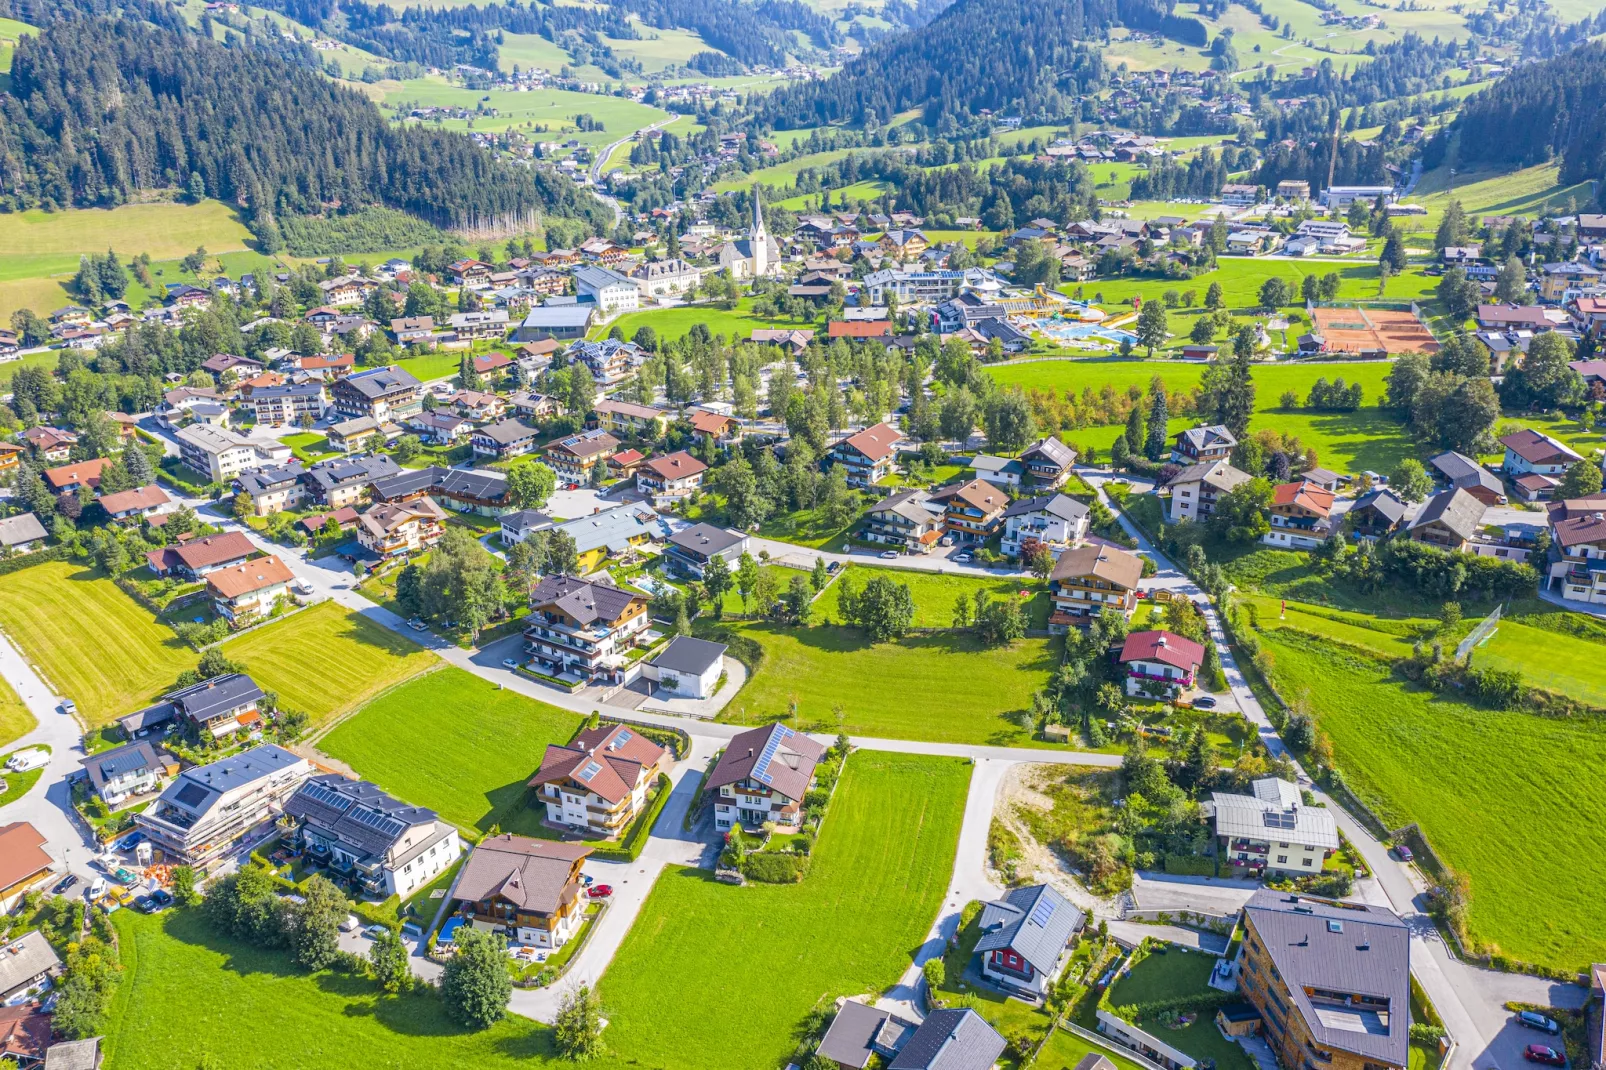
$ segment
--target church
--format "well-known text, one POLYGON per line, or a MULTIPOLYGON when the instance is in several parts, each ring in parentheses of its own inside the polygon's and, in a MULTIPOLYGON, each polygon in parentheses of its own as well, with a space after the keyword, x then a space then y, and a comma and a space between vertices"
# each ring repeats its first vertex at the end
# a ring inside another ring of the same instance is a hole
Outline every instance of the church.
POLYGON ((733 279, 764 277, 777 274, 781 266, 781 257, 778 245, 768 232, 764 220, 760 197, 756 185, 753 191, 753 218, 748 238, 727 242, 719 253, 719 268, 728 271, 733 279))

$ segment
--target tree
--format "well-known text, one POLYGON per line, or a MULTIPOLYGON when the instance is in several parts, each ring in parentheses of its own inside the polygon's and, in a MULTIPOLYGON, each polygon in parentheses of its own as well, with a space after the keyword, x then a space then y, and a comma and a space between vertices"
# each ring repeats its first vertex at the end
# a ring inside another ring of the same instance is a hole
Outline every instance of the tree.
POLYGON ((852 622, 868 632, 873 642, 883 642, 906 635, 913 622, 914 606, 911 591, 907 584, 897 583, 883 576, 877 576, 866 584, 865 589, 852 599, 854 614, 852 622))
POLYGON ((521 509, 539 509, 544 506, 556 487, 556 473, 544 463, 532 459, 511 466, 507 471, 507 496, 509 501, 521 509))
POLYGON ((934 991, 942 987, 946 979, 945 961, 939 956, 928 960, 921 969, 929 989, 934 991))
POLYGON ((1141 454, 1146 442, 1147 436, 1142 408, 1139 404, 1132 404, 1122 437, 1128 456, 1141 454))
POLYGON ((1163 345, 1168 337, 1167 312, 1162 302, 1149 301, 1144 303, 1137 320, 1136 332, 1139 343, 1147 348, 1149 356, 1152 357, 1156 349, 1163 345))
POLYGON ((1459 247, 1467 244, 1469 230, 1465 212, 1459 200, 1452 199, 1447 207, 1436 231, 1434 245, 1436 251, 1441 252, 1448 247, 1459 247))
POLYGON ((1212 281, 1208 286, 1205 299, 1205 305, 1206 309, 1213 311, 1224 307, 1224 291, 1219 281, 1212 281))
POLYGON ((1500 402, 1489 379, 1462 379, 1440 405, 1436 422, 1439 441, 1448 448, 1459 452, 1476 454, 1490 451, 1484 446, 1491 445, 1489 432, 1500 414, 1500 402))
POLYGON ((858 513, 862 499, 861 493, 847 486, 845 469, 840 466, 834 466, 825 478, 823 494, 818 508, 822 519, 829 528, 839 529, 847 527, 858 513))
POLYGON ((555 528, 549 533, 547 550, 548 554, 548 574, 571 576, 577 575, 579 570, 579 556, 573 534, 555 528))
POLYGON ((1207 345, 1212 341, 1216 334, 1215 320, 1207 314, 1195 318, 1189 333, 1190 340, 1194 343, 1200 345, 1207 345))
POLYGON ((1292 293, 1286 281, 1279 277, 1273 276, 1265 280, 1260 287, 1259 296, 1259 302, 1262 308, 1269 310, 1274 310, 1289 304, 1292 298, 1292 293))
POLYGON ((398 439, 394 451, 395 460, 400 464, 404 465, 416 459, 422 450, 422 442, 418 435, 412 434, 407 434, 398 439))
POLYGON ((1027 572, 1035 576, 1040 580, 1046 581, 1053 571, 1055 562, 1051 551, 1041 543, 1037 543, 1022 555, 1022 563, 1027 572))
POLYGON ((600 1002, 588 985, 582 984, 563 995, 554 1024, 555 1039, 558 1052, 572 1061, 581 1062, 594 1060, 606 1053, 602 1040, 602 1010, 600 1002))
POLYGON ((460 1024, 477 1029, 487 1028, 505 1016, 512 983, 507 961, 505 938, 501 935, 464 927, 455 938, 456 952, 445 966, 441 980, 441 993, 449 1015, 460 1024))
POLYGON ((1566 471, 1555 492, 1555 497, 1560 500, 1582 498, 1596 494, 1601 491, 1603 482, 1601 469, 1591 460, 1585 459, 1573 463, 1566 471))
POLYGON ((738 457, 716 470, 712 482, 714 489, 725 498, 726 509, 733 527, 744 530, 761 522, 771 512, 771 505, 762 493, 752 464, 742 457, 738 457))
POLYGON ((69 945, 66 975, 59 985, 51 1025, 67 1039, 83 1039, 101 1034, 105 1031, 106 1018, 121 970, 116 950, 96 936, 90 935, 75 946, 69 945))
POLYGON ((1409 502, 1422 500, 1432 492, 1433 483, 1421 462, 1413 458, 1407 458, 1402 460, 1391 475, 1389 485, 1400 498, 1409 502))
POLYGON ((722 618, 724 594, 731 588, 732 577, 728 564, 722 556, 716 555, 710 559, 704 570, 703 582, 714 610, 716 620, 722 618))
POLYGON ((1301 300, 1307 304, 1313 304, 1320 300, 1320 285, 1317 276, 1313 274, 1307 274, 1302 277, 1300 288, 1301 300))
POLYGON ((997 391, 988 397, 983 414, 983 420, 990 447, 1005 453, 1014 453, 1024 448, 1035 435, 1036 427, 1030 404, 1022 391, 1018 388, 997 391))
POLYGON ((1475 311, 1481 292, 1478 284, 1468 278, 1464 269, 1458 266, 1452 266, 1446 270, 1437 288, 1437 294, 1453 321, 1459 323, 1465 320, 1475 311))
POLYGON ((319 874, 308 879, 301 893, 305 901, 296 905, 290 916, 291 926, 288 934, 295 959, 303 968, 313 971, 325 969, 333 962, 338 951, 339 925, 348 915, 351 904, 334 883, 319 874))
POLYGON ((1518 304, 1525 300, 1528 292, 1525 269, 1520 259, 1513 255, 1508 257, 1497 275, 1495 287, 1495 297, 1498 302, 1505 304, 1518 304))
POLYGON ((1149 460, 1158 462, 1168 454, 1168 400, 1163 384, 1158 384, 1152 393, 1147 424, 1147 435, 1144 445, 1144 454, 1149 460))
POLYGON ((383 992, 393 995, 409 991, 414 981, 409 964, 409 953, 405 944, 395 931, 388 928, 376 936, 369 950, 369 962, 376 982, 383 992))
POLYGON ((757 560, 745 550, 740 556, 735 574, 736 588, 743 602, 745 610, 751 611, 751 599, 758 586, 761 573, 757 560))
POLYGON ((973 396, 966 387, 962 386, 944 396, 938 418, 941 433, 945 441, 955 441, 963 443, 970 435, 976 424, 976 404, 973 396))
POLYGON ((1265 514, 1273 495, 1273 486, 1266 478, 1257 476, 1218 497, 1210 522, 1221 537, 1230 541, 1247 543, 1256 541, 1271 529, 1265 514))
POLYGON ((813 565, 810 578, 811 586, 816 593, 822 592, 829 583, 830 574, 825 559, 817 556, 813 565))
POLYGON ((1405 270, 1407 262, 1403 236, 1399 231, 1391 227, 1388 232, 1379 259, 1380 267, 1386 267, 1390 275, 1397 275, 1405 270))
POLYGON ((1502 384, 1501 397, 1507 406, 1548 410, 1576 405, 1583 400, 1585 387, 1582 378, 1570 365, 1575 356, 1573 345, 1559 333, 1547 331, 1534 338, 1520 366, 1508 372, 1502 384))
POLYGON ((202 899, 196 889, 195 872, 190 866, 181 865, 173 868, 170 873, 172 892, 176 903, 182 907, 192 907, 202 899))

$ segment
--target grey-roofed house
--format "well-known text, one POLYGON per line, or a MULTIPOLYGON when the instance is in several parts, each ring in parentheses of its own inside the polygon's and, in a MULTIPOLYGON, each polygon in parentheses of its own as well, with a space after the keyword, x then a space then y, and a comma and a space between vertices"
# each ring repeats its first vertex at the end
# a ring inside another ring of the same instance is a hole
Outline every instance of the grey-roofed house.
POLYGON ((82 1040, 66 1041, 53 1044, 47 1049, 42 1070, 100 1070, 103 1058, 100 1048, 100 1037, 93 1037, 82 1040))
POLYGON ((294 843, 323 865, 358 882, 366 896, 379 899, 394 895, 404 899, 454 865, 463 848, 455 827, 440 820, 434 811, 401 802, 367 781, 351 781, 338 774, 324 774, 304 780, 284 804, 285 825, 289 825, 294 843))
POLYGON ((1209 425, 1186 429, 1178 433, 1170 457, 1172 463, 1190 465, 1228 459, 1237 444, 1235 436, 1224 425, 1209 425))
POLYGON ((1076 450, 1051 435, 1036 442, 1021 453, 1018 459, 1026 468, 1029 483, 1057 488, 1065 482, 1071 473, 1077 456, 1076 450))
POLYGON ((357 504, 367 498, 374 482, 399 473, 401 469, 389 455, 379 454, 360 458, 336 460, 317 463, 302 477, 312 502, 329 509, 334 509, 357 504))
POLYGON ((1189 520, 1202 521, 1212 516, 1217 499, 1253 478, 1248 474, 1234 467, 1224 458, 1190 465, 1179 472, 1165 485, 1171 499, 1171 521, 1189 520))
POLYGON ((1231 865, 1258 877, 1262 872, 1280 875, 1321 873, 1325 860, 1340 847, 1334 814, 1326 808, 1305 804, 1298 786, 1278 778, 1264 777, 1253 782, 1250 795, 1216 792, 1205 806, 1206 816, 1213 819, 1216 835, 1231 865))
POLYGON ((603 583, 591 583, 571 576, 548 576, 532 591, 524 635, 526 652, 544 674, 579 681, 611 679, 627 666, 627 656, 650 624, 647 597, 603 583))
POLYGON ((543 512, 536 510, 520 510, 502 515, 500 526, 501 536, 505 547, 523 541, 532 533, 549 530, 556 525, 553 519, 543 512))
POLYGON ((1430 498, 1407 528, 1407 535, 1410 539, 1452 550, 1464 550, 1478 532, 1487 508, 1484 502, 1465 489, 1457 488, 1444 491, 1430 498))
POLYGON ((867 541, 895 547, 911 553, 928 553, 937 546, 941 538, 944 515, 942 507, 931 501, 930 493, 919 489, 908 489, 891 494, 875 502, 867 511, 860 535, 867 541))
POLYGON ((1283 1066, 1302 1066, 1313 1057, 1322 1065, 1350 1070, 1404 1068, 1409 1062, 1410 1000, 1410 931, 1398 917, 1383 907, 1331 901, 1264 889, 1255 892, 1244 907, 1245 936, 1238 989, 1261 1014, 1267 1041, 1283 1066))
POLYGON ((638 503, 626 503, 560 524, 557 528, 574 539, 582 571, 588 571, 606 557, 620 555, 631 549, 654 541, 661 542, 669 539, 671 531, 668 521, 648 506, 638 503))
POLYGON ((237 845, 272 825, 286 800, 313 770, 307 760, 272 744, 257 746, 205 766, 194 767, 181 773, 149 808, 135 816, 138 828, 159 848, 179 862, 206 870, 233 854, 237 845))
POLYGON ((305 500, 306 492, 304 481, 307 470, 298 460, 284 465, 247 472, 235 477, 240 490, 250 497, 255 515, 267 516, 295 506, 305 500))
POLYGON ((888 1065, 888 1070, 989 1070, 996 1065, 1006 1047, 1006 1040, 978 1014, 969 1008, 937 1009, 927 1016, 888 1065))
POLYGON ((0 544, 9 550, 20 553, 27 553, 48 538, 48 534, 35 513, 28 512, 0 520, 0 544))
POLYGON ((1430 466, 1451 489, 1463 489, 1487 506, 1502 505, 1508 500, 1501 480, 1473 459, 1454 451, 1447 451, 1429 460, 1430 466))
POLYGON ((664 557, 670 566, 699 579, 703 579, 707 568, 715 557, 722 558, 733 571, 739 557, 748 549, 748 537, 743 533, 705 523, 699 523, 675 533, 669 537, 664 557))
POLYGON ((92 755, 80 760, 92 789, 109 808, 116 809, 131 799, 160 789, 180 769, 177 761, 159 751, 148 741, 139 740, 92 755))
POLYGON ((979 454, 973 458, 970 465, 973 476, 994 484, 1007 487, 1020 487, 1025 474, 1025 466, 1017 459, 1000 457, 984 454, 979 454))
POLYGON ((530 308, 520 325, 514 331, 511 339, 515 342, 531 342, 549 338, 567 340, 583 338, 599 308, 594 302, 588 301, 583 303, 561 304, 548 304, 530 308))
POLYGON ((417 411, 421 405, 422 385, 414 376, 398 366, 388 366, 352 374, 337 380, 330 389, 334 410, 346 418, 369 417, 381 420, 394 416, 405 416, 417 411))
POLYGON ((1090 518, 1089 509, 1085 504, 1064 494, 1056 493, 1014 501, 1005 511, 1000 551, 1007 556, 1016 557, 1039 546, 1046 548, 1056 560, 1060 553, 1079 544, 1087 534, 1090 518))
POLYGON ((529 453, 535 448, 539 432, 536 428, 517 418, 507 418, 477 429, 471 435, 472 448, 476 457, 504 459, 529 453))
POLYGON ((586 909, 580 876, 581 865, 593 848, 585 843, 563 843, 504 834, 484 839, 470 852, 452 892, 454 910, 475 927, 506 934, 515 943, 544 948, 558 948, 580 931, 586 909))
POLYGON ((119 719, 119 723, 131 740, 142 731, 171 720, 186 719, 198 730, 208 731, 214 738, 231 733, 246 725, 258 723, 257 704, 264 696, 262 689, 246 674, 228 673, 167 693, 162 701, 119 719))
POLYGON ((983 977, 1009 994, 1030 1002, 1041 1002, 1065 966, 1070 941, 1082 925, 1085 915, 1047 884, 1008 890, 1001 899, 984 904, 978 922, 982 935, 976 945, 983 977))
POLYGON ((723 671, 726 645, 683 635, 676 637, 644 667, 644 676, 660 684, 659 693, 681 698, 706 699, 713 695, 723 671))
POLYGON ((815 768, 827 749, 811 738, 778 723, 752 729, 732 737, 705 783, 706 790, 714 793, 716 830, 725 831, 738 825, 756 828, 771 821, 781 826, 796 827, 801 820, 802 801, 813 782, 815 768))
POLYGON ((19 1000, 27 994, 39 994, 47 989, 51 980, 60 974, 62 963, 41 931, 34 930, 0 946, 0 1005, 19 1000))
POLYGON ((1353 531, 1359 538, 1379 538, 1394 532, 1404 520, 1408 510, 1407 504, 1387 487, 1380 487, 1368 492, 1357 499, 1348 514, 1353 531))
POLYGON ((888 1011, 854 1000, 842 1000, 833 1019, 817 1048, 817 1054, 835 1063, 840 1070, 864 1070, 873 1055, 879 1056, 884 1062, 894 1057, 918 1029, 917 1025, 888 1011))

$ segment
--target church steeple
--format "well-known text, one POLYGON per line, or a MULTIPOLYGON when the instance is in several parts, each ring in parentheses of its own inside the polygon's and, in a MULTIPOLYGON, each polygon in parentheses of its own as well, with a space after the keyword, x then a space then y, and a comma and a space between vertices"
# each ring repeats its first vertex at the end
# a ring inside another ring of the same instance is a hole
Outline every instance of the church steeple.
POLYGON ((754 241, 760 241, 767 237, 760 195, 757 185, 753 189, 753 216, 751 230, 751 236, 754 241))
POLYGON ((759 189, 756 184, 753 188, 753 218, 750 236, 750 245, 754 276, 758 277, 768 275, 768 255, 769 239, 765 225, 759 189))

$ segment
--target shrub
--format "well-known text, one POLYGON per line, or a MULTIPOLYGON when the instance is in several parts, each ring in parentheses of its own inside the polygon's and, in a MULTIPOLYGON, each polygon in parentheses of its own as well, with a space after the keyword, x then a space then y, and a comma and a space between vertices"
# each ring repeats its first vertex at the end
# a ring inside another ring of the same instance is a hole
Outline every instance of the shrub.
POLYGON ((946 978, 946 970, 944 960, 940 957, 934 957, 925 963, 922 971, 929 988, 934 989, 941 988, 946 978))
POLYGON ((750 880, 774 884, 795 883, 801 881, 810 868, 809 856, 788 853, 770 852, 753 852, 742 858, 741 871, 750 880))

